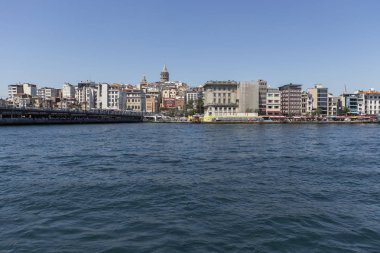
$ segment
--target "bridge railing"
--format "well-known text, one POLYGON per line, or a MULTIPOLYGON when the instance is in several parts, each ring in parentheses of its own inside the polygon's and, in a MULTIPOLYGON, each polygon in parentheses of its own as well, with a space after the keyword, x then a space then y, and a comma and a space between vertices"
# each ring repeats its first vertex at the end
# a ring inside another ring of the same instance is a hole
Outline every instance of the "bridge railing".
POLYGON ((127 111, 121 111, 109 109, 91 109, 87 110, 71 109, 60 109, 42 108, 38 108, 28 107, 20 108, 12 106, 0 106, 0 110, 13 111, 34 112, 52 112, 73 113, 94 114, 100 115, 100 114, 128 116, 143 116, 144 114, 143 112, 127 111))

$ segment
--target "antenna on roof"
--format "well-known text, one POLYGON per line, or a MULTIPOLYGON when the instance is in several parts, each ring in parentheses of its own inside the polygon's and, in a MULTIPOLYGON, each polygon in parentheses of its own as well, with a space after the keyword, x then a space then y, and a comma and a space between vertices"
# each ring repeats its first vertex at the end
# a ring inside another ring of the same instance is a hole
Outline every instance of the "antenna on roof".
POLYGON ((345 83, 344 88, 344 93, 347 93, 347 88, 345 83))

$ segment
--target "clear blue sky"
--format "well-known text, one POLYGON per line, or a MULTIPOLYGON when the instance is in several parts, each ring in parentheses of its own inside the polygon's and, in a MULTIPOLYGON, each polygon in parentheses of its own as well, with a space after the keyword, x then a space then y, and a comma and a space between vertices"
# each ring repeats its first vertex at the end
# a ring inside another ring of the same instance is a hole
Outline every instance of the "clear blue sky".
POLYGON ((29 82, 44 86, 60 87, 67 81, 75 84, 81 80, 131 83, 136 84, 145 73, 149 81, 157 81, 163 64, 167 64, 172 80, 180 80, 195 86, 210 80, 248 80, 265 79, 273 88, 290 82, 303 84, 305 89, 316 83, 322 83, 336 94, 342 91, 345 84, 349 90, 375 88, 380 90, 380 1, 376 0, 238 0, 234 1, 210 0, 51 0, 0 0, 0 97, 6 97, 8 83, 29 82))

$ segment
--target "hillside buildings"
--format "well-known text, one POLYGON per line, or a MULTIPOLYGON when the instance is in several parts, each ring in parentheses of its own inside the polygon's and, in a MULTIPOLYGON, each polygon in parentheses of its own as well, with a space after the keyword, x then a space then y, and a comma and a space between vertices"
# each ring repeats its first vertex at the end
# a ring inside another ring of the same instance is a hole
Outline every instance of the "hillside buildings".
POLYGON ((36 84, 22 83, 8 85, 8 97, 4 104, 18 108, 41 108, 79 110, 97 110, 130 111, 150 113, 159 113, 171 115, 203 114, 213 117, 250 115, 314 117, 326 116, 333 117, 341 115, 374 115, 380 113, 380 92, 371 89, 366 91, 361 90, 351 93, 345 92, 338 97, 328 93, 328 88, 317 84, 303 92, 301 84, 287 84, 276 88, 270 87, 266 80, 248 81, 208 81, 203 85, 191 88, 184 82, 170 80, 169 72, 165 64, 158 77, 160 81, 148 82, 145 74, 137 85, 113 83, 98 83, 90 80, 79 82, 76 86, 65 82, 61 88, 46 87, 38 88, 36 84))

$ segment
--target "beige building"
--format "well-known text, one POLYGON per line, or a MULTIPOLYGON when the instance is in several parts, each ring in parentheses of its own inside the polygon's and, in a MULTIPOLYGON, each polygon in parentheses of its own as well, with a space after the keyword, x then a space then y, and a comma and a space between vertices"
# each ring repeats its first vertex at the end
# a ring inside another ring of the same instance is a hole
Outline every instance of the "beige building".
POLYGON ((174 87, 165 87, 164 89, 163 87, 162 94, 162 98, 176 98, 177 94, 177 89, 174 87))
POLYGON ((145 94, 140 90, 127 90, 125 91, 126 95, 126 108, 127 110, 136 111, 138 112, 145 111, 145 94))
POLYGON ((238 84, 236 81, 232 81, 208 81, 203 85, 204 91, 204 103, 205 115, 210 116, 224 116, 235 115, 238 111, 238 84))
POLYGON ((320 113, 322 115, 327 115, 328 113, 328 88, 323 87, 321 84, 315 84, 313 88, 309 88, 308 91, 308 92, 310 95, 311 93, 313 106, 312 107, 313 111, 320 113))
POLYGON ((278 88, 267 88, 266 103, 266 115, 281 115, 281 94, 278 88))
POLYGON ((145 111, 149 113, 158 113, 159 99, 159 95, 157 94, 145 94, 145 111))

